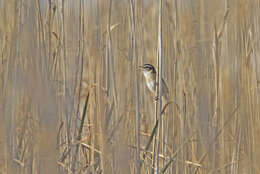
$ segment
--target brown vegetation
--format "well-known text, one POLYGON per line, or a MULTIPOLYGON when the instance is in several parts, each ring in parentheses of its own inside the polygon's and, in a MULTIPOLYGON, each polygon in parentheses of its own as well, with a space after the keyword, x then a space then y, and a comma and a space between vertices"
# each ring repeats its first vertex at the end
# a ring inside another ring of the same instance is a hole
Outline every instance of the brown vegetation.
POLYGON ((160 173, 209 174, 223 173, 232 174, 249 174, 260 173, 259 160, 260 162, 260 142, 259 71, 260 63, 258 50, 260 37, 259 25, 260 21, 260 5, 258 0, 228 0, 213 1, 163 0, 161 12, 162 24, 160 29, 160 19, 159 1, 133 0, 60 1, 56 0, 0 0, 0 160, 0 174, 19 173, 23 174, 52 173, 152 173, 155 167, 160 173), (157 110, 152 97, 143 82, 143 78, 137 67, 145 63, 159 64, 160 56, 162 63, 160 69, 170 91, 170 102, 166 107, 158 105, 157 110))

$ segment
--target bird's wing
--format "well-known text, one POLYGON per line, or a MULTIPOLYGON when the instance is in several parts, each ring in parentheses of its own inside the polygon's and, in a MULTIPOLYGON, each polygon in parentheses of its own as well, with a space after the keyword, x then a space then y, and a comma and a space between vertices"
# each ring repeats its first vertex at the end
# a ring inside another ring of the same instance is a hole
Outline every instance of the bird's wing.
POLYGON ((163 90, 164 89, 166 90, 164 91, 167 95, 169 92, 169 90, 167 85, 165 81, 164 80, 163 78, 162 81, 163 90))

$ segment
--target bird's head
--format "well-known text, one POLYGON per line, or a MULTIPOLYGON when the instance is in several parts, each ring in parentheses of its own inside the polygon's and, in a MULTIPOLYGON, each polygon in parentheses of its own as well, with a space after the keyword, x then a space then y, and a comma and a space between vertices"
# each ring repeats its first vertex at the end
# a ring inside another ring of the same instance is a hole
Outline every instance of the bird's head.
POLYGON ((156 71, 153 65, 149 64, 145 64, 142 66, 138 66, 142 69, 143 73, 156 73, 156 71))

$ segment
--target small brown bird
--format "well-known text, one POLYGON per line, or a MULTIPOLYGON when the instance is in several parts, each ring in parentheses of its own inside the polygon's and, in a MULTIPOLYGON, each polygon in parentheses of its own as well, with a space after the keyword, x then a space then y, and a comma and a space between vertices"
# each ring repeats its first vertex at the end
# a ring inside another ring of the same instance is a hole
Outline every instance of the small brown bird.
MULTIPOLYGON (((144 65, 139 67, 142 69, 144 77, 145 77, 146 83, 146 84, 149 89, 153 94, 155 97, 156 95, 156 70, 153 65, 149 64, 144 64, 144 65)), ((162 81, 162 97, 167 100, 168 96, 167 98, 169 92, 168 88, 163 78, 162 81)))

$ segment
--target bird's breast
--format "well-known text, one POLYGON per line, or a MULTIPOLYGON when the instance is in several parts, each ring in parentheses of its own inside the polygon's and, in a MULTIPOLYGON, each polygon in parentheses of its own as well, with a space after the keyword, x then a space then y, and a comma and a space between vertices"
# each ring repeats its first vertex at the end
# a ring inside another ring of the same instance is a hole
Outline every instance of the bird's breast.
POLYGON ((151 92, 155 93, 155 89, 156 91, 155 86, 155 80, 156 76, 150 73, 151 74, 145 74, 146 79, 146 83, 148 87, 151 92))

